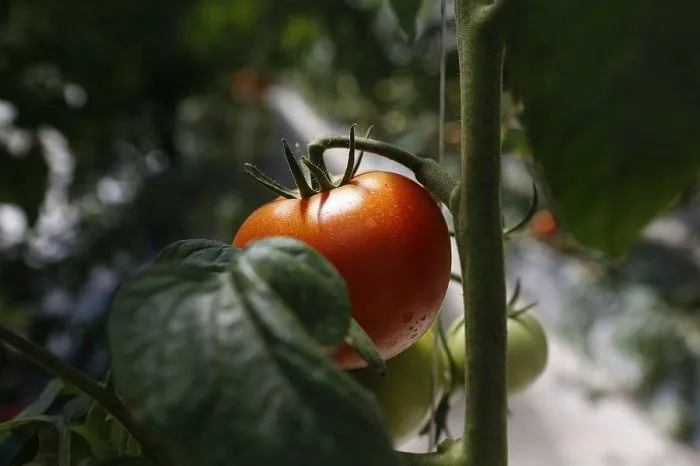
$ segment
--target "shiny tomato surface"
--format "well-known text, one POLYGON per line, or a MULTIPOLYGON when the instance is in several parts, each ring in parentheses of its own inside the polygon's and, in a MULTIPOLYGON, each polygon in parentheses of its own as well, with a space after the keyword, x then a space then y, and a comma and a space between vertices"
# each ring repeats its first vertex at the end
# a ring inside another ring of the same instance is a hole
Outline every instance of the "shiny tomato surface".
MULTIPOLYGON (((247 218, 235 236, 233 244, 240 248, 254 240, 274 236, 287 236, 299 239, 317 250, 336 267, 347 283, 354 317, 372 339, 385 359, 398 355, 419 339, 433 323, 442 304, 450 280, 451 262, 451 246, 447 225, 438 204, 424 188, 410 179, 396 173, 375 171, 358 175, 344 186, 303 199, 279 198, 260 207, 247 218)), ((367 365, 351 347, 344 345, 334 354, 339 366, 345 369, 363 368, 367 365)))

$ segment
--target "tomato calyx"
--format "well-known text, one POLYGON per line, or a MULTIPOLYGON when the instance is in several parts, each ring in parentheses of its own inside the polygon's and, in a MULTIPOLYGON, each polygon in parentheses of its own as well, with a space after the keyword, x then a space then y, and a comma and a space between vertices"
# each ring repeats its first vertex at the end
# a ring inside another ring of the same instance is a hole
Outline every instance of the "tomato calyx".
POLYGON ((419 156, 382 141, 369 138, 371 125, 364 138, 355 138, 355 123, 350 127, 350 136, 338 136, 322 138, 312 142, 307 147, 307 155, 301 157, 302 164, 309 172, 308 180, 294 154, 284 139, 282 141, 284 152, 297 189, 288 189, 249 163, 244 164, 245 171, 265 187, 286 199, 305 199, 322 192, 326 192, 349 183, 357 173, 365 151, 387 158, 406 167, 414 173, 416 180, 424 186, 436 200, 451 208, 450 197, 457 187, 457 182, 444 167, 431 158, 419 156), (334 148, 348 148, 348 160, 343 175, 338 177, 330 175, 324 160, 324 151, 334 148), (359 149, 359 156, 355 160, 355 153, 359 149))
MULTIPOLYGON (((335 189, 349 183, 352 178, 356 175, 365 151, 361 151, 356 160, 355 129, 356 124, 352 124, 350 130, 348 159, 343 176, 334 176, 330 174, 323 159, 323 150, 319 152, 311 147, 308 155, 300 157, 302 163, 309 173, 308 180, 298 160, 286 140, 282 139, 283 151, 297 189, 289 189, 268 176, 252 164, 248 163, 244 164, 245 171, 257 181, 270 190, 287 199, 305 199, 317 194, 335 189)), ((370 135, 371 125, 367 132, 366 137, 370 135)))

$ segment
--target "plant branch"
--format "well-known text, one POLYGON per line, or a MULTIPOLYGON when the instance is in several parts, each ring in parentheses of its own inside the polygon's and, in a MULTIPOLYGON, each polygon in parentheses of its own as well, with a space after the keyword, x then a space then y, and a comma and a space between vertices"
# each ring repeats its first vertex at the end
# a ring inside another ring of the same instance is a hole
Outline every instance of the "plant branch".
POLYGON ((457 42, 459 59, 461 102, 461 183, 452 200, 452 210, 455 214, 455 228, 463 279, 466 350, 466 396, 469 404, 466 410, 463 441, 469 466, 507 466, 506 341, 506 293, 504 263, 503 232, 500 195, 501 103, 504 39, 502 7, 500 3, 485 5, 480 0, 455 0, 457 42))
MULTIPOLYGON (((406 167, 414 173, 418 181, 422 184, 440 201, 450 206, 450 197, 457 184, 445 169, 432 159, 419 156, 384 142, 368 138, 361 138, 355 137, 355 149, 368 152, 385 157, 406 167)), ((351 142, 349 136, 335 136, 319 139, 309 144, 308 150, 311 160, 321 159, 324 151, 333 148, 350 148, 351 142)))
POLYGON ((86 394, 116 418, 122 425, 137 441, 141 446, 146 455, 155 460, 160 459, 158 447, 151 442, 149 434, 136 420, 128 409, 111 389, 104 387, 76 368, 27 339, 0 324, 0 341, 15 349, 21 356, 67 382, 86 394))

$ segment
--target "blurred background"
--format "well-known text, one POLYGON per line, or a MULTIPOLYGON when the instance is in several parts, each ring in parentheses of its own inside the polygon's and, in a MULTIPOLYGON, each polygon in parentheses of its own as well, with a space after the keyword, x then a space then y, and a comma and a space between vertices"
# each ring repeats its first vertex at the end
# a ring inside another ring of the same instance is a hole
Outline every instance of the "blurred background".
MULTIPOLYGON (((105 314, 118 283, 173 240, 197 236, 229 241, 248 212, 273 196, 243 174, 243 162, 254 162, 279 180, 290 181, 278 139, 284 137, 303 148, 309 140, 359 124, 361 134, 371 124, 374 136, 423 155, 437 157, 438 139, 440 21, 438 1, 420 13, 417 43, 409 48, 394 13, 380 0, 154 0, 148 1, 0 0, 0 323, 12 327, 98 378, 106 370, 105 314)), ((623 268, 577 252, 543 202, 527 230, 507 243, 509 281, 521 280, 525 299, 539 303, 534 311, 551 333, 551 364, 542 380, 511 402, 511 465, 700 465, 700 267, 700 204, 692 188, 672 210, 648 227, 623 268)), ((507 97, 503 114, 505 223, 514 224, 526 212, 531 198, 531 174, 517 108, 507 97)), ((5 354, 0 375, 0 421, 10 418, 39 394, 49 376, 21 360, 5 354)), ((459 140, 457 62, 452 28, 448 28, 446 67, 445 165, 457 174, 459 140)), ((444 319, 453 319, 461 304, 457 288, 450 290, 444 319)), ((402 168, 370 156, 363 168, 402 168)), ((405 447, 418 450, 428 441, 418 438, 405 447)), ((459 422, 461 406, 455 407, 454 422, 459 422)))

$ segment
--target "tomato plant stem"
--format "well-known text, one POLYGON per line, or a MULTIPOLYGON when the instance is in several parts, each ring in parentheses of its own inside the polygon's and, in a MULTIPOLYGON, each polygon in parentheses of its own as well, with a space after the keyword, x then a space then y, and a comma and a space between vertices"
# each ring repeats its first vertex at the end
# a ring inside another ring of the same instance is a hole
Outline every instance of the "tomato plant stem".
POLYGON ((501 113, 502 73, 504 52, 502 3, 485 4, 483 0, 455 0, 457 42, 459 59, 461 106, 461 180, 457 192, 453 195, 451 208, 455 215, 455 229, 463 280, 466 350, 466 391, 467 403, 463 439, 467 466, 507 466, 506 344, 506 294, 500 189, 501 113))
POLYGON ((23 337, 0 324, 0 341, 15 349, 23 357, 46 370, 53 375, 61 378, 87 395, 113 416, 136 440, 140 445, 145 455, 154 460, 158 460, 157 449, 150 439, 150 435, 134 418, 128 409, 121 401, 110 386, 103 386, 93 380, 81 371, 23 337))

